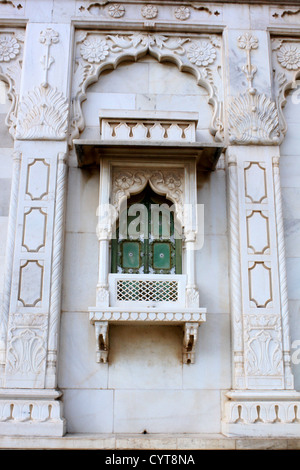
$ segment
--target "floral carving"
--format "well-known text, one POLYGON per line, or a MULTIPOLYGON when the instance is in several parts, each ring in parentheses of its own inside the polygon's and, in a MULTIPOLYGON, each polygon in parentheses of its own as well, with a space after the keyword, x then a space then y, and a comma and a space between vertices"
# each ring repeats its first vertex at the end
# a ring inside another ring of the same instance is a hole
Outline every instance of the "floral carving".
POLYGON ((182 183, 181 180, 180 176, 173 173, 170 173, 165 175, 165 183, 169 190, 173 191, 180 187, 182 183))
POLYGON ((41 31, 39 40, 40 40, 41 43, 47 45, 47 46, 53 44, 58 43, 59 39, 59 33, 55 31, 51 28, 47 28, 43 31, 41 31))
POLYGON ((216 50, 210 43, 206 41, 201 41, 203 42, 193 43, 187 52, 187 56, 190 62, 198 66, 206 66, 213 63, 216 58, 216 50))
POLYGON ((258 48, 258 39, 248 33, 246 33, 243 35, 238 37, 238 46, 242 49, 249 50, 258 48))
POLYGON ((116 4, 113 4, 108 7, 108 12, 111 17, 116 18, 120 18, 124 16, 125 12, 125 8, 123 5, 115 3, 116 4))
POLYGON ((143 17, 148 19, 152 19, 156 17, 158 13, 158 10, 156 6, 152 5, 146 5, 142 7, 141 12, 141 13, 143 17))
POLYGON ((104 60, 109 53, 108 50, 109 48, 105 40, 98 38, 91 39, 86 39, 83 43, 80 49, 81 54, 84 59, 91 63, 99 63, 104 60))
POLYGON ((189 8, 188 8, 184 6, 179 6, 181 7, 177 7, 174 12, 175 17, 180 20, 185 20, 189 18, 190 16, 190 12, 189 8))
POLYGON ((126 190, 130 188, 134 183, 135 179, 132 173, 127 171, 125 171, 118 174, 115 179, 115 183, 116 187, 122 190, 126 190))
POLYGON ((54 62, 54 58, 50 55, 50 49, 52 44, 55 44, 59 42, 59 33, 50 28, 46 28, 45 30, 40 32, 40 37, 39 39, 41 43, 45 45, 46 51, 46 53, 41 60, 42 65, 45 72, 44 77, 43 86, 46 87, 48 86, 48 71, 53 63, 54 62))
POLYGON ((0 38, 0 62, 8 62, 13 59, 18 55, 20 51, 20 47, 17 41, 14 37, 7 35, 6 35, 0 38))
POLYGON ((290 45, 282 45, 277 54, 277 59, 279 63, 282 67, 287 69, 290 70, 296 70, 300 68, 300 50, 298 47, 290 45))

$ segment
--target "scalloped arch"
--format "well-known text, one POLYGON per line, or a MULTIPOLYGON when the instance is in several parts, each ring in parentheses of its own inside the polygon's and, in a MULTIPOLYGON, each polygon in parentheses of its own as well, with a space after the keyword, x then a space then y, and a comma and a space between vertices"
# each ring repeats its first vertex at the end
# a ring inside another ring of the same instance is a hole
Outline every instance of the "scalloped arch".
MULTIPOLYGON (((99 80, 101 73, 107 70, 115 70, 121 63, 126 61, 135 62, 148 54, 161 63, 166 62, 170 62, 175 64, 180 72, 192 74, 195 78, 197 85, 203 87, 208 93, 208 104, 212 106, 212 115, 209 130, 216 141, 223 141, 222 107, 221 102, 218 97, 218 91, 214 79, 214 74, 211 68, 207 66, 199 67, 189 61, 183 43, 193 41, 189 38, 181 38, 177 37, 141 34, 120 36, 118 35, 102 35, 101 37, 108 41, 110 45, 110 52, 101 63, 95 65, 81 58, 75 59, 76 69, 73 76, 72 99, 72 111, 70 135, 70 145, 72 146, 73 139, 77 139, 85 127, 85 123, 81 105, 87 98, 86 91, 88 87, 99 80), (170 38, 173 42, 171 48, 167 43, 170 38)), ((83 42, 88 33, 81 35, 78 43, 83 42)))

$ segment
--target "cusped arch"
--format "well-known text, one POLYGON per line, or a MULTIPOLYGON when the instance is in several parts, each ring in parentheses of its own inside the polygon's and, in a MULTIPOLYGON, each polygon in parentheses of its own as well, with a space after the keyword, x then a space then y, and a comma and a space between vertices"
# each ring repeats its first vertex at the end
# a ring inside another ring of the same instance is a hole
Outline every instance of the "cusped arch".
POLYGON ((223 141, 223 129, 222 104, 218 95, 218 88, 216 82, 219 77, 218 69, 220 65, 217 51, 220 47, 220 43, 215 36, 194 38, 186 37, 163 36, 156 34, 151 35, 142 33, 137 33, 129 35, 118 35, 93 33, 93 39, 89 39, 88 33, 78 32, 77 39, 77 49, 72 88, 72 115, 71 120, 70 143, 79 136, 86 126, 81 106, 82 102, 87 98, 86 92, 88 87, 99 80, 101 73, 108 70, 114 70, 122 63, 127 61, 135 62, 148 54, 161 63, 166 62, 174 63, 180 72, 190 73, 194 76, 197 85, 204 88, 208 94, 208 104, 212 106, 212 116, 209 130, 216 141, 223 141))
POLYGON ((184 173, 182 169, 166 169, 162 170, 148 169, 139 170, 129 168, 125 169, 119 169, 113 173, 112 180, 112 204, 115 208, 117 213, 122 204, 133 195, 137 194, 143 191, 148 184, 155 193, 165 197, 174 204, 175 210, 175 216, 183 228, 184 224, 184 212, 183 208, 184 202, 184 173))

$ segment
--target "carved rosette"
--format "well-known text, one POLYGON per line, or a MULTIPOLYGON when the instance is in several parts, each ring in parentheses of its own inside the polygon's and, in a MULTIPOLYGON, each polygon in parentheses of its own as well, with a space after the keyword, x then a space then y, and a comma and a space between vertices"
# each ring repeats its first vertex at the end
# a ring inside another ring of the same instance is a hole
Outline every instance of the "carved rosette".
POLYGON ((11 101, 11 105, 6 117, 5 123, 7 126, 12 137, 15 137, 16 117, 20 91, 20 85, 24 38, 24 31, 16 28, 14 31, 7 33, 0 33, 0 79, 3 79, 8 85, 8 97, 11 101))
POLYGON ((221 89, 221 79, 218 71, 221 65, 221 56, 220 51, 221 43, 218 35, 204 35, 193 38, 184 35, 179 37, 166 35, 139 33, 129 34, 106 34, 94 32, 88 33, 84 31, 78 31, 76 35, 76 56, 72 90, 72 110, 70 144, 84 129, 85 125, 81 107, 81 103, 86 97, 85 93, 88 86, 98 80, 102 71, 110 67, 114 69, 124 60, 130 60, 135 61, 144 55, 149 54, 160 61, 168 59, 177 65, 180 71, 190 71, 196 78, 196 83, 208 91, 208 103, 213 107, 210 131, 217 142, 223 140, 223 123, 222 108, 219 93, 221 89))
POLYGON ((292 102, 299 105, 299 99, 300 89, 299 85, 300 65, 300 43, 299 39, 285 38, 272 38, 272 61, 274 77, 274 86, 277 106, 279 114, 280 126, 281 133, 284 135, 287 130, 287 126, 283 112, 286 102, 286 96, 290 93, 292 102))

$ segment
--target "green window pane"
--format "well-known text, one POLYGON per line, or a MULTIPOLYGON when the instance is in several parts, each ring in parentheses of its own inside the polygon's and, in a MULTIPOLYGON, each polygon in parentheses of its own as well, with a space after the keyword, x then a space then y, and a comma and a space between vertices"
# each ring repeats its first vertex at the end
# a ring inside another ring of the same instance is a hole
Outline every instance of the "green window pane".
POLYGON ((122 243, 122 266, 123 268, 127 268, 138 269, 140 266, 140 246, 139 242, 126 241, 122 243))
POLYGON ((156 243, 153 243, 153 268, 156 269, 171 269, 171 247, 169 243, 158 242, 154 242, 156 243))

